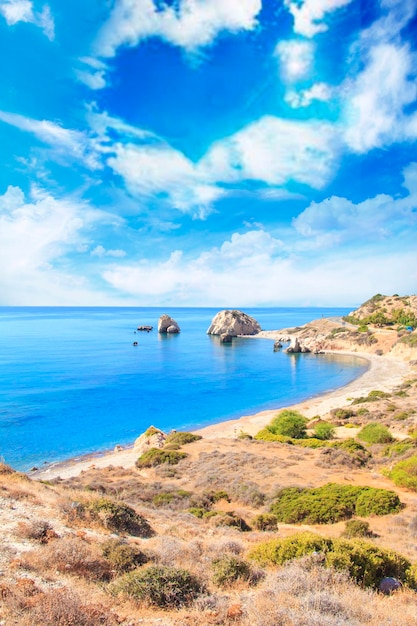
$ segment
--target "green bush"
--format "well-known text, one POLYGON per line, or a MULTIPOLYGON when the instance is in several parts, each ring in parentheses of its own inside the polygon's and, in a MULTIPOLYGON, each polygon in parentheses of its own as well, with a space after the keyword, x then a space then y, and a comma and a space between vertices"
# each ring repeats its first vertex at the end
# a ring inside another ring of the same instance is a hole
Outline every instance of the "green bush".
POLYGON ((250 550, 248 556, 263 566, 280 565, 289 560, 316 553, 320 553, 326 566, 347 570, 352 577, 359 583, 367 587, 377 588, 382 578, 387 577, 394 577, 411 586, 415 587, 414 572, 410 562, 401 555, 391 550, 380 548, 371 543, 358 539, 335 539, 325 538, 312 533, 300 533, 283 539, 275 539, 261 543, 250 550))
POLYGON ((199 580, 188 571, 171 567, 159 566, 155 565, 148 568, 127 573, 112 583, 109 589, 113 595, 123 595, 139 603, 143 603, 166 609, 177 608, 191 603, 204 589, 199 580))
POLYGON ((275 417, 267 428, 270 432, 292 438, 297 439, 305 438, 306 432, 307 419, 301 415, 298 411, 290 410, 283 410, 275 417))
POLYGON ((315 437, 320 440, 328 440, 334 438, 335 427, 331 424, 327 422, 320 422, 315 425, 314 429, 315 437))
POLYGON ((360 430, 357 435, 358 438, 363 441, 370 444, 391 443, 394 439, 387 427, 381 424, 377 423, 369 423, 360 430))
POLYGON ((368 396, 365 397, 363 396, 356 398, 352 401, 352 405, 360 404, 366 402, 372 402, 377 401, 381 399, 388 398, 391 396, 387 393, 379 390, 374 390, 370 392, 369 391, 368 396))
POLYGON ((170 444, 177 444, 181 446, 202 439, 201 435, 196 435, 190 432, 173 432, 168 435, 165 441, 165 445, 170 444))
POLYGON ((223 587, 228 587, 239 581, 250 581, 252 577, 252 569, 250 564, 246 561, 232 555, 226 555, 214 560, 212 563, 212 581, 216 586, 223 587))
POLYGON ((184 490, 177 490, 179 491, 166 492, 162 492, 158 494, 153 497, 152 502, 155 506, 162 507, 188 498, 192 495, 191 492, 184 490))
POLYGON ((127 572, 135 569, 148 561, 147 556, 136 547, 132 546, 117 539, 109 539, 101 545, 102 553, 104 557, 108 560, 113 568, 119 573, 127 572))
POLYGON ((290 523, 325 524, 348 519, 355 515, 367 516, 372 514, 377 515, 383 515, 399 511, 402 505, 397 495, 393 492, 382 489, 349 485, 341 485, 333 483, 329 483, 321 487, 308 489, 290 487, 282 489, 277 495, 276 499, 271 506, 271 512, 275 514, 279 522, 290 523))
POLYGON ((369 527, 369 523, 365 521, 356 519, 352 519, 347 521, 346 520, 345 528, 342 534, 343 537, 350 538, 362 538, 372 536, 372 534, 369 527))
POLYGON ((284 443, 293 444, 293 440, 289 437, 286 437, 282 435, 273 433, 267 428, 262 429, 255 435, 254 439, 258 440, 269 441, 284 443))
POLYGON ((264 513, 256 516, 252 521, 253 525, 256 530, 263 531, 278 531, 278 519, 276 515, 272 513, 264 513))
POLYGON ((180 460, 186 458, 187 454, 183 452, 179 452, 174 450, 167 450, 155 448, 150 448, 139 457, 136 462, 136 466, 139 468, 146 467, 152 467, 164 464, 174 465, 179 463, 180 460))
POLYGON ((405 487, 414 491, 417 491, 417 456, 413 456, 397 463, 388 474, 395 484, 402 487, 405 487))
POLYGON ((104 497, 85 502, 77 503, 72 508, 72 515, 80 519, 99 523, 107 529, 117 532, 125 532, 134 536, 147 537, 152 536, 153 532, 147 520, 141 515, 136 513, 134 509, 122 502, 118 502, 104 497))
POLYGON ((383 455, 390 458, 402 455, 409 450, 415 447, 412 441, 411 442, 409 439, 394 443, 386 446, 383 451, 383 455))

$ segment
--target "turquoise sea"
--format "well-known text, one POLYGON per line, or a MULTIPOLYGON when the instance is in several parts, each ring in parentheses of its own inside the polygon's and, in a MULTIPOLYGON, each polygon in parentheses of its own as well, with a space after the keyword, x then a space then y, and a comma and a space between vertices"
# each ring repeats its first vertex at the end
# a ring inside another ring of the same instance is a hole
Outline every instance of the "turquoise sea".
MULTIPOLYGON (((288 355, 281 352, 274 353, 272 341, 264 339, 235 339, 232 344, 220 345, 218 338, 205 334, 210 322, 219 309, 207 308, 117 308, 2 307, 0 311, 0 456, 17 469, 27 470, 34 466, 62 460, 88 452, 110 449, 116 444, 129 444, 151 424, 163 429, 190 429, 271 408, 278 408, 344 385, 366 370, 365 362, 360 358, 322 355, 288 355), (179 335, 161 336, 156 329, 158 318, 164 313, 171 315, 182 327, 179 335), (155 326, 153 332, 134 332, 142 324, 155 326)), ((303 324, 315 318, 344 315, 350 310, 337 308, 283 308, 255 309, 245 308, 245 312, 256 318, 264 329, 276 329, 303 324)))

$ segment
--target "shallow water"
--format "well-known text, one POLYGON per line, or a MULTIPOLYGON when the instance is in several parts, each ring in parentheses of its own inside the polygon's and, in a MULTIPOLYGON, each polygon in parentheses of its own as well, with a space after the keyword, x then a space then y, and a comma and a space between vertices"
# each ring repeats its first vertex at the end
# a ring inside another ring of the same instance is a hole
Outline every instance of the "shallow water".
MULTIPOLYGON (((278 408, 345 385, 366 370, 365 362, 357 357, 274 354, 272 341, 264 339, 235 339, 232 344, 220 345, 218 338, 206 335, 206 330, 218 309, 102 308, 9 308, 0 308, 0 454, 11 466, 25 470, 42 463, 62 460, 83 453, 112 448, 116 444, 130 443, 151 424, 163 429, 189 429, 271 408, 278 408), (180 335, 162 336, 156 332, 158 317, 165 312, 171 315, 181 326, 180 335), (154 325, 153 332, 134 332, 140 324, 154 325)), ((273 309, 244 309, 258 320, 264 330, 300 325, 322 316, 339 316, 347 313, 348 309, 277 308, 273 309)))

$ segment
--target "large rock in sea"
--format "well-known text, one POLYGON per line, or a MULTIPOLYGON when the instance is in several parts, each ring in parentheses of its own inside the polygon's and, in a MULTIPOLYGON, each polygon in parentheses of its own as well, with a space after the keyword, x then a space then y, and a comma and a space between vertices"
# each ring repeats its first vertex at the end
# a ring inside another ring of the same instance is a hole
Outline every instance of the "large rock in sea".
POLYGON ((208 330, 207 329, 207 334, 216 335, 223 335, 223 334, 235 337, 239 335, 254 335, 260 332, 261 328, 259 324, 255 319, 241 311, 237 310, 222 310, 214 317, 208 330))
POLYGON ((158 323, 158 333, 180 333, 180 328, 177 322, 172 318, 168 315, 165 314, 160 317, 158 323))

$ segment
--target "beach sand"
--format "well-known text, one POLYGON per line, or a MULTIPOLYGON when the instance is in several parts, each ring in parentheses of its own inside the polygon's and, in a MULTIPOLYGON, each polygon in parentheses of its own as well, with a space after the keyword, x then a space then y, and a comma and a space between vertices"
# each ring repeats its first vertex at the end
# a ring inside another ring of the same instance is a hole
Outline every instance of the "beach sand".
MULTIPOLYGON (((365 353, 341 351, 329 351, 328 354, 341 354, 364 358, 370 365, 365 373, 345 386, 338 389, 309 399, 300 403, 278 409, 290 408, 299 411, 309 419, 317 415, 324 416, 335 408, 342 407, 350 403, 349 399, 366 395, 371 391, 376 389, 388 392, 402 383, 412 372, 410 365, 400 358, 389 356, 379 356, 365 353)), ((134 467, 137 455, 132 445, 119 450, 79 457, 60 463, 50 465, 41 470, 30 472, 30 476, 40 480, 48 480, 58 477, 65 479, 78 475, 82 472, 92 468, 101 468, 110 466, 121 467, 128 469, 134 467)), ((259 412, 253 415, 244 416, 239 419, 220 422, 195 431, 194 432, 208 439, 231 438, 237 437, 241 431, 253 436, 275 416, 279 409, 259 412)))

